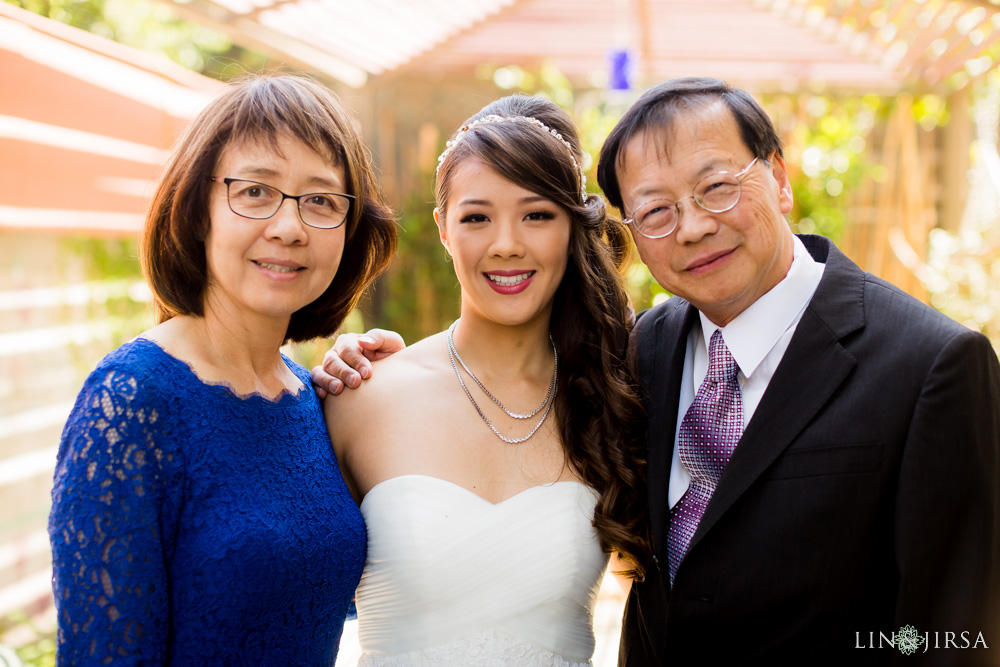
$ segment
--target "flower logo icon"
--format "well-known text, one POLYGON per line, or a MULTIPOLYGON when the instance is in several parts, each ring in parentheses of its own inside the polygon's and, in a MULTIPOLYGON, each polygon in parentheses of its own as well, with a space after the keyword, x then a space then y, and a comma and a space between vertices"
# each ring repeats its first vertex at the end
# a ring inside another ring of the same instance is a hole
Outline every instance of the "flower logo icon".
POLYGON ((910 655, 914 653, 925 640, 925 638, 919 634, 915 627, 909 625, 905 625, 896 633, 895 640, 896 647, 902 654, 910 655))

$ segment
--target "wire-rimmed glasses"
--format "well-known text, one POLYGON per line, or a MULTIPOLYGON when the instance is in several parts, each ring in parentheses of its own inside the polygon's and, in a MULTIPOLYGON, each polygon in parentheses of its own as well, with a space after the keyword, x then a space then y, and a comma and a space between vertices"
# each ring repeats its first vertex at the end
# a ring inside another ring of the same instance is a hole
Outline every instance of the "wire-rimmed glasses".
POLYGON ((652 239, 663 238, 673 233, 677 228, 680 217, 679 203, 691 198, 703 210, 713 213, 722 213, 731 210, 739 202, 741 194, 741 181, 759 158, 755 157, 744 169, 735 174, 725 171, 715 172, 704 177, 697 182, 691 195, 676 202, 665 199, 657 199, 646 202, 636 208, 631 217, 625 219, 623 223, 632 225, 642 236, 652 239))
POLYGON ((209 177, 211 181, 225 184, 227 188, 227 199, 231 211, 239 216, 251 219, 267 219, 276 214, 286 198, 295 200, 301 222, 311 227, 322 229, 333 229, 339 227, 345 222, 352 203, 356 198, 352 195, 325 192, 307 193, 296 196, 289 195, 272 186, 251 180, 220 177, 209 177))

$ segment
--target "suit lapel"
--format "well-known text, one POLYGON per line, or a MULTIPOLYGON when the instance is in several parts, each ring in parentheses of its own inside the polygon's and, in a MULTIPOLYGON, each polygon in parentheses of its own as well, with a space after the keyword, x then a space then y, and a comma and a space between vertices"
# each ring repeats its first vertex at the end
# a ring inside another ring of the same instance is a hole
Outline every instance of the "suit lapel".
POLYGON ((655 320, 655 358, 652 369, 653 373, 649 388, 650 402, 648 407, 650 415, 648 475, 648 495, 654 543, 657 552, 666 552, 665 536, 668 513, 668 489, 676 428, 681 384, 686 348, 687 336, 697 319, 697 310, 684 300, 675 298, 666 303, 663 313, 655 320))
POLYGON ((819 261, 826 261, 823 278, 797 327, 792 339, 733 455, 690 543, 690 551, 701 538, 797 437, 849 375, 856 363, 854 357, 839 342, 843 336, 864 326, 863 296, 864 273, 823 237, 801 237, 811 254, 819 261))

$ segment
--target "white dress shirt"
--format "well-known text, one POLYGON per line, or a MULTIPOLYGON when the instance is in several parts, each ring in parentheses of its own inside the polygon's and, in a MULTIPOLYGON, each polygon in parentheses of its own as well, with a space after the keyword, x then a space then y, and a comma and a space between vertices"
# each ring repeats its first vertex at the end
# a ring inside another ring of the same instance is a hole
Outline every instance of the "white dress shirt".
MULTIPOLYGON (((823 275, 824 265, 814 260, 800 240, 794 236, 793 263, 784 279, 721 329, 724 342, 740 368, 737 377, 742 395, 744 426, 749 422, 786 350, 797 326, 823 275)), ((709 363, 708 342, 718 327, 700 312, 700 326, 693 326, 687 340, 668 494, 669 506, 674 507, 690 484, 690 474, 680 461, 677 440, 681 423, 707 373, 709 363)))

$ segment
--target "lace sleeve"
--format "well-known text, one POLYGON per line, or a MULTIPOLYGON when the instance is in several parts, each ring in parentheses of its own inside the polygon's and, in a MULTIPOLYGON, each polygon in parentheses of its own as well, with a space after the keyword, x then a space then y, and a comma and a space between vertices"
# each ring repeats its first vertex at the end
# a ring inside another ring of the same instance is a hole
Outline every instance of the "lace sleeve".
POLYGON ((60 664, 163 664, 169 623, 169 598, 165 559, 177 512, 180 484, 170 471, 180 469, 164 442, 161 413, 133 373, 106 369, 93 372, 82 390, 63 433, 56 468, 49 528, 53 554, 53 585, 58 616, 58 652, 60 664))

